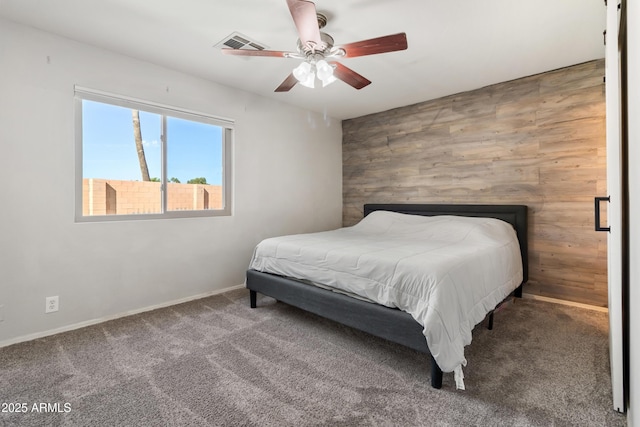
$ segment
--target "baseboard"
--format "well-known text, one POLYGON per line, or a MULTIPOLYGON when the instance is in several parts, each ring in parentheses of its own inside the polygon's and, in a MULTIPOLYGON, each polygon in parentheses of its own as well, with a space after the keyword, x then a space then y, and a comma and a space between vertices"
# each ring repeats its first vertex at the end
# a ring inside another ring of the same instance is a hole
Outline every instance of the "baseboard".
MULTIPOLYGON (((110 316, 90 320, 50 330, 18 337, 13 338, 0 342, 0 348, 57 334, 70 331, 124 317, 171 306, 196 300, 219 294, 238 289, 245 288, 245 283, 238 285, 188 297, 138 309, 120 313, 110 316)), ((559 304, 608 313, 607 308, 542 296, 533 294, 523 293, 523 299, 529 299, 559 304)))
POLYGON ((245 288, 245 283, 239 285, 187 297, 142 308, 120 313, 113 315, 86 321, 46 331, 13 338, 0 342, 0 348, 57 334, 74 330, 117 319, 137 314, 171 306, 196 300, 238 289, 245 288))
POLYGON ((600 312, 608 313, 608 308, 604 307, 600 307, 576 302, 569 301, 553 298, 538 295, 523 293, 523 299, 529 299, 548 302, 558 304, 587 309, 600 312))

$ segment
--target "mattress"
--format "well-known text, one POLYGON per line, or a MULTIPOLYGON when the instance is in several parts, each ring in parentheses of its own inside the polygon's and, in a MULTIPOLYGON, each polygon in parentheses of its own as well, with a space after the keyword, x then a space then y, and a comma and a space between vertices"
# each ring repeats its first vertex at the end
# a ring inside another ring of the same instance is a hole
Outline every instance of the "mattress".
POLYGON ((375 211, 353 226, 330 231, 277 237, 266 239, 256 246, 250 265, 251 269, 315 283, 407 312, 421 325, 431 354, 443 372, 455 372, 459 388, 463 388, 462 369, 467 363, 464 354, 464 347, 471 343, 473 327, 482 320, 500 302, 523 282, 523 270, 519 245, 515 231, 511 225, 498 219, 442 215, 429 217, 384 211, 375 211))

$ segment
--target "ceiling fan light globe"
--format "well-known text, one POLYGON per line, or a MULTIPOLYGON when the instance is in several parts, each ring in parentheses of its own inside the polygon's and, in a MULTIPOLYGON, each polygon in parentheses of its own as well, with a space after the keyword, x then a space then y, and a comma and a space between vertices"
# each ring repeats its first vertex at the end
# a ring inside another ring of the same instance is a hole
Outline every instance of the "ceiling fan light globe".
POLYGON ((303 62, 295 68, 293 70, 293 74, 296 79, 300 82, 302 83, 304 81, 308 80, 309 76, 310 75, 314 76, 311 68, 311 64, 307 62, 303 62))
POLYGON ((322 79, 321 80, 323 84, 323 87, 325 87, 336 81, 337 79, 335 76, 331 75, 326 78, 322 79))
POLYGON ((320 59, 322 60, 317 61, 316 65, 317 75, 319 79, 323 81, 333 76, 333 74, 334 70, 332 66, 327 63, 324 59, 320 59))
POLYGON ((310 72, 307 77, 303 80, 300 80, 300 84, 303 86, 310 88, 314 88, 315 84, 315 74, 312 72, 310 72))

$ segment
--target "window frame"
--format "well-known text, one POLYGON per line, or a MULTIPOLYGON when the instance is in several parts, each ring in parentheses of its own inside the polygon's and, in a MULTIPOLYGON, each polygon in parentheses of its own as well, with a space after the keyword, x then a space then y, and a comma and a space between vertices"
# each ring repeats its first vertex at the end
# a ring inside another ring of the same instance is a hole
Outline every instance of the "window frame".
POLYGON ((232 216, 232 151, 234 131, 234 121, 230 119, 217 117, 208 114, 160 104, 120 95, 116 95, 91 89, 75 86, 74 91, 76 156, 75 161, 75 222, 96 222, 165 219, 203 217, 232 216), (82 105, 83 100, 98 102, 130 109, 134 109, 160 115, 162 125, 161 140, 161 212, 140 214, 83 215, 83 128, 82 105), (171 117, 185 120, 217 126, 223 128, 222 137, 222 195, 223 209, 167 211, 167 128, 166 123, 167 117, 171 117))

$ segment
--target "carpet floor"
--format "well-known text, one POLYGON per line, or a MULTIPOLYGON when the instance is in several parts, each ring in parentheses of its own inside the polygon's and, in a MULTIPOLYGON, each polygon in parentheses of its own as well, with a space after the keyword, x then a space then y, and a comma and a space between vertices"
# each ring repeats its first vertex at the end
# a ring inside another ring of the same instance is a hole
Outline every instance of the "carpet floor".
POLYGON ((443 389, 431 389, 428 356, 340 325, 267 298, 259 296, 257 309, 249 309, 248 291, 242 289, 0 349, 0 426, 543 426, 626 426, 626 416, 613 411, 608 356, 608 321, 605 313, 531 300, 517 300, 496 313, 493 331, 479 325, 473 331, 473 343, 466 348, 465 391, 456 391, 452 374, 444 374, 443 389))

